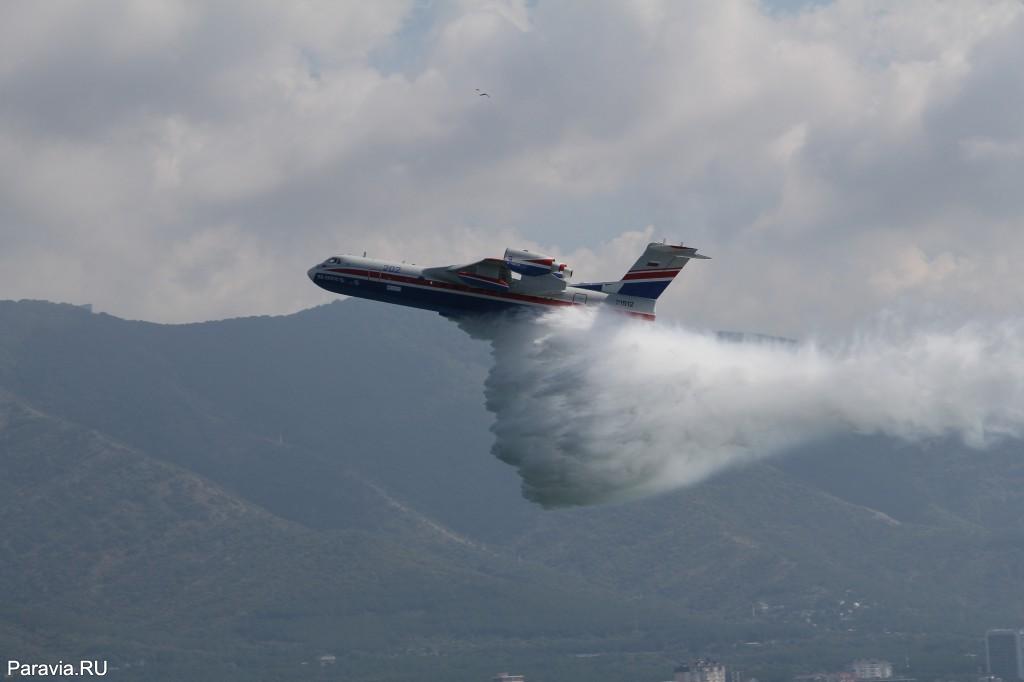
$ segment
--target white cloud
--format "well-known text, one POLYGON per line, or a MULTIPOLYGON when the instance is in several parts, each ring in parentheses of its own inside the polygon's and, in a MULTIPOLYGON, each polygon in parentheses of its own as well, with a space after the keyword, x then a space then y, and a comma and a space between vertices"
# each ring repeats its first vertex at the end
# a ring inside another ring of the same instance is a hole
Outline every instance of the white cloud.
POLYGON ((777 14, 752 1, 725 2, 547 3, 186 3, 14 3, 0 10, 0 288, 5 296, 88 300, 114 313, 165 321, 290 310, 324 299, 303 275, 308 265, 334 251, 362 251, 422 262, 460 261, 513 246, 558 249, 586 280, 618 277, 649 237, 682 238, 716 258, 689 268, 658 305, 663 314, 717 327, 759 329, 791 335, 846 328, 888 306, 922 311, 938 304, 967 316, 1015 313, 1024 292, 1012 265, 1024 257, 1024 170, 1018 162, 1023 136, 1024 7, 1016 2, 873 2, 845 0, 777 14), (386 72, 374 57, 415 45, 415 68, 386 72), (34 275, 59 257, 67 275, 58 279, 34 275))

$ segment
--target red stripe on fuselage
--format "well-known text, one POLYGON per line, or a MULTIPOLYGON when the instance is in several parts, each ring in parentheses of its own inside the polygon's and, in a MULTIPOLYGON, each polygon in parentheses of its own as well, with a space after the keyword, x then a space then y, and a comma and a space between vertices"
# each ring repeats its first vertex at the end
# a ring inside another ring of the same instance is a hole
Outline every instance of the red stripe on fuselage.
MULTIPOLYGON (((541 305, 558 306, 587 305, 583 303, 579 304, 573 302, 512 293, 500 293, 441 281, 410 277, 396 274, 364 269, 346 268, 332 268, 328 271, 350 275, 355 275, 367 280, 370 272, 378 274, 381 279, 414 285, 422 288, 441 289, 463 292, 495 299, 508 299, 541 305)), ((614 310, 635 317, 654 322, 656 316, 652 313, 632 312, 614 310)))
POLYGON ((332 268, 328 271, 360 276, 365 279, 372 272, 378 275, 380 279, 414 285, 424 288, 441 289, 468 293, 498 299, 507 299, 543 305, 558 306, 573 306, 573 302, 505 292, 496 292, 478 288, 423 278, 417 278, 383 272, 349 268, 332 268))

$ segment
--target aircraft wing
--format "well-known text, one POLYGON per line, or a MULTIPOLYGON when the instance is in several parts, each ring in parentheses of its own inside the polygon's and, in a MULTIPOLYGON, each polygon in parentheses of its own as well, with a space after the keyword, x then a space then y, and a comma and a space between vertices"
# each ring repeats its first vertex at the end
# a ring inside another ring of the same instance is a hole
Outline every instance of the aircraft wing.
POLYGON ((424 270, 424 274, 430 277, 444 281, 456 282, 477 288, 501 291, 507 291, 510 285, 511 277, 510 269, 504 260, 495 258, 487 258, 468 264, 446 266, 424 270))

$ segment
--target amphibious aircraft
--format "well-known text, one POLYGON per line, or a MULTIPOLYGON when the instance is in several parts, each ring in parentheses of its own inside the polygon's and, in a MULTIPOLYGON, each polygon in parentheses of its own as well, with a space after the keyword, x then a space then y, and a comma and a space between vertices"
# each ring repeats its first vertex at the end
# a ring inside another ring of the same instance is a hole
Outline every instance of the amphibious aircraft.
POLYGON ((523 250, 506 249, 503 258, 487 258, 468 264, 428 267, 349 255, 333 256, 310 269, 307 274, 316 285, 335 293, 435 311, 447 317, 508 310, 543 310, 561 306, 608 306, 632 316, 653 320, 656 300, 690 259, 708 259, 693 247, 651 242, 630 270, 618 281, 569 284, 572 272, 565 264, 552 257, 523 250))

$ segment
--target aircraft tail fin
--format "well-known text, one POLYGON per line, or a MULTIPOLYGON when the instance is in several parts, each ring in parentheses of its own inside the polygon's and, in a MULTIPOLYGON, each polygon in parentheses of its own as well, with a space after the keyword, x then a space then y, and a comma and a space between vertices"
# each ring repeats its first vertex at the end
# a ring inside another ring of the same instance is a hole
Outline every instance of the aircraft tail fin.
POLYGON ((642 255, 623 277, 616 292, 620 295, 651 299, 657 299, 671 283, 690 259, 706 259, 710 257, 697 253, 697 248, 661 243, 650 243, 642 255))

